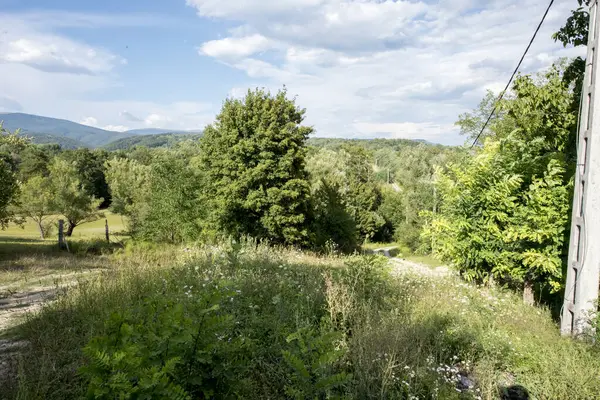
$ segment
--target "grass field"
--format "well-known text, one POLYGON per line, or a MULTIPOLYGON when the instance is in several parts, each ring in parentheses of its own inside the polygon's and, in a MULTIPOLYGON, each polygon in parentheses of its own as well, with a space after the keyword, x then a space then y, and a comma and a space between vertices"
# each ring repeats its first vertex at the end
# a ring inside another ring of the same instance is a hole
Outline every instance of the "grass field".
MULTIPOLYGON (((73 235, 68 241, 70 248, 70 252, 59 250, 57 243, 57 228, 44 240, 40 240, 37 225, 32 221, 28 221, 22 226, 12 224, 5 230, 0 230, 0 298, 14 292, 31 290, 35 288, 45 288, 58 284, 66 279, 72 279, 73 274, 84 274, 104 268, 106 263, 106 257, 87 257, 90 252, 101 253, 103 247, 110 246, 104 242, 105 219, 83 224, 75 228, 73 235)), ((108 220, 110 232, 114 234, 123 232, 125 228, 121 216, 108 212, 104 216, 108 220)), ((123 236, 111 236, 112 244, 123 241, 123 236)))
MULTIPOLYGON (((273 248, 252 243, 222 243, 217 246, 184 247, 127 241, 124 246, 104 242, 104 219, 76 228, 70 252, 58 250, 55 237, 40 241, 33 223, 0 232, 0 399, 76 399, 93 393, 95 398, 287 398, 351 398, 493 400, 514 389, 526 388, 532 399, 600 399, 600 347, 561 337, 548 309, 524 305, 518 295, 500 288, 487 288, 465 283, 455 276, 433 277, 392 270, 384 258, 371 256, 323 256, 289 249, 273 248), (20 343, 18 352, 2 353, 5 344, 20 343), (52 303, 41 297, 50 292, 52 303)), ((124 229, 119 215, 107 214, 112 232, 124 229)), ((436 260, 401 254, 403 259, 423 261, 434 267, 436 260)), ((394 246, 390 244, 368 244, 367 249, 394 246)))
MULTIPOLYGON (((110 231, 116 233, 122 232, 125 228, 123 218, 119 215, 107 211, 104 218, 98 220, 93 222, 85 223, 76 227, 73 233, 72 239, 85 238, 100 238, 104 236, 105 224, 105 218, 108 222, 110 231)), ((0 239, 10 237, 24 239, 39 239, 40 235, 37 225, 31 220, 29 220, 22 226, 11 223, 6 230, 0 230, 0 239)), ((57 229, 55 228, 48 239, 55 239, 57 235, 57 229)), ((56 222, 60 217, 54 216, 50 218, 56 222)))
POLYGON ((501 397, 503 392, 525 387, 533 400, 577 399, 586 400, 600 399, 600 355, 597 348, 561 337, 547 310, 524 305, 518 295, 500 289, 479 287, 462 282, 456 277, 433 278, 389 273, 384 259, 371 257, 321 257, 297 251, 236 243, 196 248, 131 244, 111 255, 84 255, 73 259, 103 264, 107 272, 88 278, 10 332, 11 337, 28 343, 21 355, 17 375, 0 376, 0 384, 9 399, 72 399, 95 393, 96 398, 117 398, 134 393, 140 398, 326 398, 447 399, 466 400, 526 397, 501 397))

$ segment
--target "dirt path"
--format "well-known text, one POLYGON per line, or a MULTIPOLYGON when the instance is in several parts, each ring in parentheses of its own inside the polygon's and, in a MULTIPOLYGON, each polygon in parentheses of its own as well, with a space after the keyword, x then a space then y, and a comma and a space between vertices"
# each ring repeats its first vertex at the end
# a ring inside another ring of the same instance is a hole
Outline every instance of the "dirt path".
POLYGON ((55 282, 51 285, 35 284, 20 282, 14 282, 8 285, 0 286, 0 377, 10 373, 14 373, 18 352, 29 344, 25 341, 17 340, 7 337, 3 337, 6 332, 29 314, 37 312, 47 303, 53 300, 59 295, 78 283, 81 278, 89 278, 101 270, 89 270, 78 272, 44 275, 43 282, 55 282))
POLYGON ((26 314, 38 311, 44 304, 52 300, 59 294, 65 291, 70 287, 77 285, 79 281, 83 278, 87 279, 101 272, 101 269, 94 269, 74 272, 50 274, 42 276, 38 281, 30 278, 26 281, 17 281, 10 284, 0 286, 0 336, 8 329, 17 322, 19 318, 25 316, 26 314))
POLYGON ((434 277, 443 277, 453 275, 453 271, 449 267, 445 266, 440 266, 435 268, 422 264, 398 258, 390 257, 390 263, 393 268, 393 273, 396 274, 411 273, 423 276, 434 277))
POLYGON ((389 258, 393 273, 396 274, 410 273, 430 277, 441 277, 455 274, 448 266, 441 266, 434 268, 423 264, 410 261, 398 257, 394 257, 395 252, 398 248, 394 246, 390 247, 380 248, 372 250, 375 253, 381 254, 389 258))
MULTIPOLYGON (((6 297, 0 298, 0 336, 28 313, 34 312, 39 310, 45 302, 52 300, 56 295, 59 288, 55 287, 41 287, 40 286, 30 288, 26 291, 15 293, 6 297)), ((18 352, 29 344, 25 341, 17 340, 9 338, 2 338, 0 341, 0 376, 4 376, 7 374, 14 374, 18 352)))

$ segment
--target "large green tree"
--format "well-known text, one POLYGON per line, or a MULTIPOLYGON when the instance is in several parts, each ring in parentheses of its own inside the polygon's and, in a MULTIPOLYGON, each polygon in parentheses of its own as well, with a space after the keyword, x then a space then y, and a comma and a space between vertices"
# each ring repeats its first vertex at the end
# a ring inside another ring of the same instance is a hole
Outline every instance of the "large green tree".
POLYGON ((307 243, 309 236, 309 185, 305 168, 306 141, 313 128, 302 125, 305 111, 297 106, 294 99, 288 99, 285 88, 274 95, 262 89, 250 90, 243 99, 230 98, 225 101, 215 123, 206 128, 201 144, 201 164, 205 174, 206 185, 204 199, 205 207, 211 210, 209 227, 219 232, 235 236, 246 235, 279 243, 300 245, 307 243))
POLYGON ((105 174, 112 200, 111 207, 112 212, 132 218, 139 213, 143 203, 148 196, 150 177, 150 167, 142 164, 133 159, 116 157, 105 162, 105 174))
MULTIPOLYGON (((336 151, 325 148, 318 151, 309 158, 307 165, 315 197, 315 204, 328 204, 329 213, 335 211, 330 201, 336 198, 340 198, 340 204, 344 207, 345 213, 336 212, 338 218, 348 215, 354 221, 357 236, 360 241, 373 240, 385 224, 385 220, 378 211, 382 201, 382 195, 375 177, 371 161, 371 157, 363 147, 352 144, 346 144, 336 151), (338 193, 336 197, 331 197, 332 190, 338 193), (318 198, 318 196, 324 196, 323 200, 318 198)), ((331 225, 331 228, 338 226, 348 230, 348 225, 344 223, 343 225, 331 225)), ((323 218, 322 209, 318 209, 319 218, 323 218)))
POLYGON ((54 207, 57 212, 65 217, 68 223, 66 236, 71 236, 75 228, 82 223, 94 221, 100 218, 102 215, 99 211, 99 207, 103 199, 98 199, 91 195, 89 195, 81 181, 79 172, 75 164, 70 163, 63 159, 59 158, 55 158, 49 167, 52 190, 54 194, 54 207))
POLYGON ((101 208, 109 207, 111 199, 105 175, 105 168, 104 164, 109 156, 107 151, 100 149, 92 150, 85 148, 73 150, 66 150, 59 156, 70 164, 74 165, 78 173, 80 182, 83 188, 89 196, 102 199, 101 208))
POLYGON ((18 175, 16 158, 19 152, 28 146, 28 142, 16 133, 12 133, 5 130, 0 123, 0 228, 4 229, 10 220, 12 215, 9 206, 14 202, 18 195, 18 175))
POLYGON ((201 222, 208 211, 200 201, 199 191, 202 183, 201 172, 189 166, 188 159, 177 152, 160 152, 154 158, 153 163, 147 169, 147 183, 139 181, 138 186, 142 189, 141 197, 135 196, 133 200, 133 206, 135 210, 130 216, 132 223, 132 235, 155 241, 180 242, 198 239, 201 233, 201 222))
MULTIPOLYGON (((589 19, 589 14, 588 10, 591 0, 576 0, 579 7, 572 11, 571 15, 567 20, 564 26, 559 29, 553 36, 554 40, 560 42, 566 47, 570 45, 576 47, 583 46, 587 46, 588 41, 589 19)), ((575 89, 575 93, 573 105, 577 107, 579 103, 579 99, 581 91, 585 69, 585 60, 581 57, 577 57, 571 60, 565 71, 563 78, 567 84, 573 84, 575 89)))
POLYGON ((31 177, 20 186, 20 192, 18 201, 15 207, 15 213, 22 217, 27 217, 34 221, 38 227, 41 239, 44 239, 45 233, 48 227, 47 220, 51 217, 55 210, 55 203, 54 205, 55 195, 52 183, 49 177, 39 175, 31 177))
POLYGON ((456 165, 447 172, 439 174, 438 188, 442 201, 441 208, 426 231, 434 240, 436 253, 455 264, 467 278, 485 280, 491 277, 523 285, 531 302, 532 285, 537 282, 555 291, 561 288, 566 232, 568 224, 570 201, 569 154, 577 117, 571 108, 573 92, 563 79, 563 69, 560 63, 538 79, 527 76, 518 77, 513 86, 514 98, 501 102, 504 118, 491 126, 491 132, 477 156, 456 165))

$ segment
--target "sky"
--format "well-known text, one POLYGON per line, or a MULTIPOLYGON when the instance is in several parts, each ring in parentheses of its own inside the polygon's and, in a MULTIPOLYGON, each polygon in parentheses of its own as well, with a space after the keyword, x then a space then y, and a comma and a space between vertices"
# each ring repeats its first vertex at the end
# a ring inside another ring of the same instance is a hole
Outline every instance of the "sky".
MULTIPOLYGON (((443 144, 461 144, 465 141, 454 124, 459 114, 475 108, 487 89, 501 92, 547 6, 548 0, 104 0, 0 0, 0 112, 21 112, 66 119, 114 131, 144 128, 200 130, 213 121, 226 97, 241 97, 250 88, 263 87, 275 92, 284 86, 306 112, 305 123, 313 126, 317 137, 422 139, 443 144)), ((550 38, 577 6, 576 0, 556 0, 521 69, 528 74, 543 70, 559 57, 583 56, 583 49, 564 48, 550 38)))

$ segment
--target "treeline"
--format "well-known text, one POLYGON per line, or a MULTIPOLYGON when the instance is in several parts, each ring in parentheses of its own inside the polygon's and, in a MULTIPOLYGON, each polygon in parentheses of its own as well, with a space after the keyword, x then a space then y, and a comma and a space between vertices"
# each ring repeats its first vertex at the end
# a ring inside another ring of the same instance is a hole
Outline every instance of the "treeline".
POLYGON ((434 168, 458 157, 462 153, 459 149, 404 140, 372 140, 308 139, 313 129, 303 125, 304 112, 282 91, 275 94, 256 89, 241 100, 228 99, 213 125, 207 127, 203 137, 170 142, 168 146, 157 148, 142 146, 109 152, 105 149, 64 150, 54 145, 33 145, 14 135, 3 133, 5 165, 13 174, 13 196, 4 203, 5 223, 10 219, 19 223, 24 216, 37 222, 42 237, 52 223, 50 216, 61 213, 68 222, 68 236, 79 224, 101 217, 100 209, 109 209, 127 217, 129 231, 134 238, 166 242, 214 241, 224 237, 251 237, 273 243, 323 250, 354 251, 363 243, 398 241, 414 250, 429 251, 430 243, 421 241, 422 211, 435 209, 434 168))
MULTIPOLYGON (((356 143, 343 141, 333 149, 308 145, 312 128, 302 125, 305 111, 288 98, 285 91, 273 94, 261 90, 249 91, 244 99, 227 99, 213 125, 207 127, 201 140, 176 144, 169 148, 154 149, 140 148, 117 154, 106 163, 106 178, 111 190, 113 210, 128 217, 131 235, 147 240, 178 242, 194 240, 212 241, 224 237, 251 237, 272 243, 324 250, 354 251, 365 241, 403 241, 416 250, 421 244, 419 233, 423 222, 419 214, 421 210, 433 208, 432 181, 434 166, 459 150, 451 148, 406 142, 398 151, 382 146, 376 150, 369 149, 370 141, 356 143)), ((390 146, 397 146, 400 142, 391 142, 390 146)))
POLYGON ((185 133, 165 133, 163 134, 158 134, 138 135, 117 140, 106 144, 103 148, 109 151, 114 151, 119 150, 128 151, 135 147, 146 147, 150 148, 163 147, 172 147, 181 142, 186 141, 194 141, 199 139, 203 135, 200 133, 191 134, 185 133))

